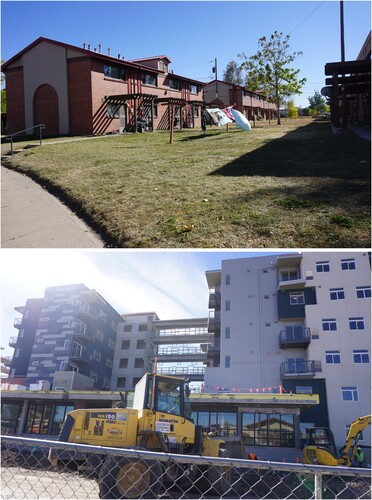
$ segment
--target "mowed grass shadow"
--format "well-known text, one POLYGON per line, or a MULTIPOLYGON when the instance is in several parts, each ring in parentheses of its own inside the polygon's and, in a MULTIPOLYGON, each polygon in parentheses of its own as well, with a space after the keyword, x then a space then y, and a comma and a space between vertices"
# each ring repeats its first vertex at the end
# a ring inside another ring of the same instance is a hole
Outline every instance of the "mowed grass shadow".
POLYGON ((261 147, 249 152, 213 171, 208 175, 237 177, 242 176, 304 177, 314 177, 346 179, 356 179, 365 181, 370 178, 370 143, 347 131, 340 135, 331 135, 329 123, 315 122, 304 126, 279 138, 270 140, 261 147))

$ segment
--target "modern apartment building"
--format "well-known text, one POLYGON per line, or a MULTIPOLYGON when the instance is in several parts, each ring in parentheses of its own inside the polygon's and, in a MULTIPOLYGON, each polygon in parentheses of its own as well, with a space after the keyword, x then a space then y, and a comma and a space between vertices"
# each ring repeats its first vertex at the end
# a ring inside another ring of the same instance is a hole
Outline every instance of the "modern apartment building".
MULTIPOLYGON (((206 273, 210 294, 209 331, 214 334, 214 340, 208 350, 209 365, 205 371, 205 391, 209 393, 218 392, 264 392, 281 385, 288 394, 320 394, 320 405, 301 414, 301 428, 304 433, 308 426, 331 426, 338 446, 344 443, 348 425, 356 418, 371 413, 371 367, 370 363, 371 331, 371 267, 370 254, 366 252, 305 252, 222 261, 221 269, 206 273)), ((251 423, 257 434, 261 423, 247 421, 247 437, 252 438, 251 423)), ((364 444, 370 444, 370 430, 364 434, 364 444)), ((243 423, 243 439, 245 434, 243 423)))
POLYGON ((52 386, 62 389, 85 389, 90 386, 97 388, 110 387, 117 332, 121 317, 100 294, 82 284, 48 287, 43 298, 29 299, 24 306, 14 308, 23 315, 15 319, 14 325, 19 331, 18 335, 11 338, 9 344, 15 348, 8 379, 23 386, 48 389, 52 386))
MULTIPOLYGON (((61 42, 40 37, 1 66, 6 78, 7 98, 7 133, 12 134, 45 123, 44 134, 49 135, 73 135, 101 134, 128 131, 136 131, 146 123, 152 130, 169 128, 171 115, 175 117, 179 128, 201 126, 202 83, 183 76, 174 74, 169 67, 171 60, 164 55, 131 61, 127 60, 120 54, 113 56, 108 48, 105 54, 101 46, 95 47, 88 46, 78 47, 61 42)), ((27 130, 26 133, 32 134, 35 130, 27 130)))
POLYGON ((112 388, 123 390, 132 390, 140 378, 147 372, 155 369, 159 373, 167 375, 174 375, 187 377, 192 381, 202 382, 204 378, 205 363, 207 359, 207 346, 213 339, 213 334, 208 332, 208 318, 197 318, 166 320, 160 320, 155 312, 123 315, 123 322, 119 324, 112 379, 112 388))

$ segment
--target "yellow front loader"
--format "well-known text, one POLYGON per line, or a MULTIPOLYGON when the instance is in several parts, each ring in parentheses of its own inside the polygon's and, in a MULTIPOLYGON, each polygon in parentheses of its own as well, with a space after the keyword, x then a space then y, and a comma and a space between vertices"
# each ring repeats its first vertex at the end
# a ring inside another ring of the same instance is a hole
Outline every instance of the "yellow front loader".
MULTIPOLYGON (((226 455, 221 446, 224 442, 204 435, 202 428, 193 423, 189 398, 190 392, 187 381, 182 378, 147 373, 138 383, 135 388, 133 408, 125 408, 119 403, 117 408, 103 409, 88 409, 74 410, 67 415, 58 439, 59 441, 109 447, 138 449, 154 451, 215 457, 226 455)), ((153 498, 157 496, 164 482, 182 480, 192 481, 199 479, 194 474, 201 474, 210 480, 217 495, 222 496, 230 487, 229 469, 203 466, 195 468, 190 464, 175 464, 163 470, 162 462, 151 459, 147 460, 108 455, 76 454, 72 456, 70 451, 51 449, 49 453, 49 459, 53 465, 69 465, 78 463, 79 467, 94 470, 99 482, 100 498, 153 498)))

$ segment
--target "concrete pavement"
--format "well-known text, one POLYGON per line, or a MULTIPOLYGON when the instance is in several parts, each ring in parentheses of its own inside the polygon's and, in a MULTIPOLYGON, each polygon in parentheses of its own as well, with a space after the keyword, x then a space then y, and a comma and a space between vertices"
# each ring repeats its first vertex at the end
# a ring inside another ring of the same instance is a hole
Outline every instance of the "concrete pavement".
POLYGON ((104 248, 104 243, 99 236, 95 233, 70 210, 56 198, 27 176, 1 166, 1 248, 104 248))

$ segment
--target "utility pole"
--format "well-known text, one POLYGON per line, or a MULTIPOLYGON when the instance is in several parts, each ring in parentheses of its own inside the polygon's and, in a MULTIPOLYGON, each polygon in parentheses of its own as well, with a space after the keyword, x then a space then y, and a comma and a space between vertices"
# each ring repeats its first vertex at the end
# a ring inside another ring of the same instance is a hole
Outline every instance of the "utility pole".
POLYGON ((218 104, 218 90, 217 73, 217 58, 215 58, 215 66, 213 67, 213 71, 215 74, 215 86, 216 100, 216 104, 218 104))
MULTIPOLYGON (((345 62, 345 51, 344 28, 344 2, 341 0, 340 3, 340 24, 341 46, 341 63, 345 62)), ((345 128, 346 126, 346 105, 345 92, 344 85, 342 85, 341 90, 341 109, 342 123, 342 127, 345 128)), ((342 78, 346 75, 342 74, 342 78)))

